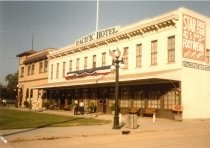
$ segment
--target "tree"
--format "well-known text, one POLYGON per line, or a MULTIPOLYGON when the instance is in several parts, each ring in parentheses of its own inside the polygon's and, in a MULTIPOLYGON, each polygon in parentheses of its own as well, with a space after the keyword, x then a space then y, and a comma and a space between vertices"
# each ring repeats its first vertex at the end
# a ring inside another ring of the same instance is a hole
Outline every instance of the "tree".
POLYGON ((6 98, 8 97, 8 93, 6 87, 2 84, 0 84, 0 98, 3 98, 1 99, 6 98))
POLYGON ((5 77, 6 83, 7 81, 7 86, 6 87, 8 95, 7 93, 7 99, 15 99, 16 97, 16 90, 17 92, 16 88, 17 90, 18 78, 18 72, 14 73, 16 74, 9 74, 5 77))

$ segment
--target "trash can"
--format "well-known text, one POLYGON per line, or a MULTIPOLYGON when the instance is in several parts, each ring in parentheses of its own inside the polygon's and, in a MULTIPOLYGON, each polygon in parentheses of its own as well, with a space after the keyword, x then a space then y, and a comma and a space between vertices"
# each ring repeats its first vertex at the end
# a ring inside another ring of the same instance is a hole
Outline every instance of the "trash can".
POLYGON ((134 129, 138 127, 137 122, 137 111, 135 110, 131 110, 128 115, 126 126, 128 128, 134 129))

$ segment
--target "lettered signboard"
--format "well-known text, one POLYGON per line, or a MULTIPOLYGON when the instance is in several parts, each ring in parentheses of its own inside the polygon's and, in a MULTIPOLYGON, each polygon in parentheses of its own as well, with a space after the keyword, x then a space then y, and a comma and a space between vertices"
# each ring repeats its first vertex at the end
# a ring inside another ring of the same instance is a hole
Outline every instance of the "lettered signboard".
POLYGON ((204 61, 205 63, 205 52, 206 46, 205 48, 206 36, 206 23, 203 21, 197 18, 184 14, 183 13, 182 26, 183 24, 182 32, 183 30, 182 38, 183 56, 185 58, 201 61, 204 61))

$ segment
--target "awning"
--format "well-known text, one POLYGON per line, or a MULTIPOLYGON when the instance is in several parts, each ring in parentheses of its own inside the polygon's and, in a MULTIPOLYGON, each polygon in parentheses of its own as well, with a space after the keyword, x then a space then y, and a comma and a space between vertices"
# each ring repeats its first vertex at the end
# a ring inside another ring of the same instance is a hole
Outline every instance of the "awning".
MULTIPOLYGON (((141 73, 135 74, 119 75, 119 83, 137 83, 141 84, 158 83, 171 83, 171 81, 181 81, 181 69, 172 69, 174 70, 169 70, 161 71, 151 72, 140 74, 141 73)), ((63 81, 65 82, 50 83, 45 85, 35 86, 31 88, 33 89, 46 89, 50 88, 69 87, 78 86, 91 85, 106 84, 115 82, 115 73, 111 73, 111 74, 106 75, 88 76, 84 78, 79 78, 68 80, 63 81)))

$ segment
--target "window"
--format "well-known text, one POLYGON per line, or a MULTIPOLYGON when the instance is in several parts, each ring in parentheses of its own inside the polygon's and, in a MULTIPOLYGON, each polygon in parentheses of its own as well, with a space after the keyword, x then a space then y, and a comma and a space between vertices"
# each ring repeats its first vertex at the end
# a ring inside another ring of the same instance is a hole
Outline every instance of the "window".
POLYGON ((44 70, 43 64, 42 60, 39 64, 39 73, 42 73, 44 70))
POLYGON ((65 77, 65 72, 66 62, 63 62, 63 75, 62 73, 63 77, 65 77))
POLYGON ((33 98, 33 89, 30 89, 30 98, 33 98))
POLYGON ((164 98, 164 109, 172 109, 172 105, 180 104, 180 93, 179 92, 174 90, 175 91, 169 91, 165 93, 164 98))
POLYGON ((142 65, 142 44, 137 44, 136 47, 136 67, 141 67, 142 65))
POLYGON ((135 99, 133 101, 133 107, 142 108, 144 108, 144 97, 145 99, 144 95, 145 96, 143 91, 139 88, 135 93, 135 99))
POLYGON ((72 60, 70 60, 69 63, 69 72, 72 72, 72 60))
POLYGON ((20 70, 20 77, 24 77, 24 67, 21 67, 20 70))
POLYGON ((51 81, 53 78, 53 63, 51 66, 51 81))
POLYGON ((35 75, 34 74, 35 65, 33 63, 31 66, 31 75, 35 75))
POLYGON ((157 65, 157 40, 153 41, 151 43, 151 65, 157 65))
POLYGON ((56 70, 56 79, 60 78, 59 77, 59 63, 57 63, 56 70))
POLYGON ((210 64, 210 49, 207 49, 206 52, 206 63, 210 64))
POLYGON ((27 68, 27 76, 31 75, 30 74, 30 65, 28 65, 27 68))
POLYGON ((26 102, 28 100, 29 96, 29 89, 27 87, 26 92, 26 102))
POLYGON ((79 71, 79 68, 80 60, 81 59, 77 58, 76 63, 76 71, 79 71))
POLYGON ((168 63, 175 62, 175 36, 170 36, 172 37, 168 37, 168 63))
POLYGON ((88 57, 84 57, 84 70, 88 69, 87 68, 88 61, 88 57))
POLYGON ((47 72, 48 70, 48 61, 44 61, 44 72, 47 72))
POLYGON ((126 69, 128 68, 128 47, 125 47, 124 50, 123 57, 125 59, 123 59, 125 67, 124 65, 125 70, 126 69))
POLYGON ((148 95, 149 98, 148 103, 148 108, 160 108, 160 97, 159 96, 160 92, 158 91, 150 91, 148 95))
POLYGON ((102 54, 102 67, 106 65, 106 52, 105 52, 103 53, 102 54))
POLYGON ((93 63, 92 68, 96 68, 96 55, 93 55, 93 63))
POLYGON ((123 87, 125 88, 121 88, 120 92, 119 92, 121 97, 120 100, 120 107, 130 107, 131 106, 130 103, 130 99, 129 88, 127 87, 123 87))

